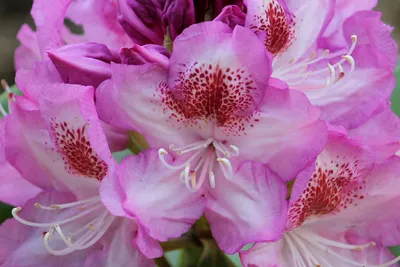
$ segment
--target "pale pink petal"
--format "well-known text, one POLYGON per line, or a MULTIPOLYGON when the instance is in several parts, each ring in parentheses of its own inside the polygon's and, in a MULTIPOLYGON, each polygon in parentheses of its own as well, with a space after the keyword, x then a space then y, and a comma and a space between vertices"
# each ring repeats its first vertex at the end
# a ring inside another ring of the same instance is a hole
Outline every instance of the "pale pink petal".
POLYGON ((21 45, 16 49, 14 57, 15 67, 16 70, 23 68, 31 68, 34 62, 41 59, 41 56, 37 41, 36 34, 26 23, 20 29, 17 35, 17 39, 20 41, 21 45))
MULTIPOLYGON (((116 174, 124 194, 124 198, 121 204, 128 217, 132 216, 137 218, 139 222, 146 230, 150 236, 164 242, 169 239, 178 237, 190 229, 191 225, 201 216, 205 208, 205 200, 201 194, 195 194, 186 189, 185 185, 179 181, 179 172, 166 169, 159 158, 157 149, 151 149, 143 152, 137 156, 132 156, 125 159, 121 164, 121 170, 116 174)), ((102 194, 107 193, 103 190, 102 194)))
MULTIPOLYGON (((188 90, 194 90, 196 87, 195 81, 192 85, 189 80, 193 79, 199 83, 205 83, 205 87, 218 86, 223 90, 223 81, 232 88, 237 84, 239 88, 236 90, 242 90, 240 83, 252 83, 248 91, 244 97, 251 97, 252 103, 248 104, 245 110, 235 111, 238 113, 245 115, 252 112, 261 101, 270 75, 272 70, 270 55, 265 50, 261 42, 253 35, 251 31, 238 25, 232 32, 228 26, 220 22, 214 22, 207 22, 191 26, 182 33, 174 42, 174 52, 171 54, 168 84, 174 96, 179 99, 183 93, 187 99, 188 90), (227 78, 221 77, 220 85, 218 80, 213 83, 207 80, 208 72, 218 75, 225 75, 227 78), (195 77, 197 73, 201 77, 195 77), (192 47, 196 47, 195 51, 192 47)), ((188 106, 193 105, 201 105, 201 98, 194 103, 187 103, 188 106)), ((207 95, 200 91, 199 95, 207 95)))
POLYGON ((112 0, 75 0, 70 5, 65 15, 65 17, 82 27, 84 32, 82 35, 72 33, 68 29, 64 28, 63 35, 64 38, 67 43, 95 42, 105 44, 113 53, 117 53, 120 48, 124 46, 128 46, 132 44, 131 40, 130 40, 119 23, 117 18, 118 14, 116 1, 112 0))
POLYGON ((287 210, 287 203, 286 198, 287 190, 284 182, 266 166, 259 163, 249 161, 241 164, 230 181, 223 178, 223 175, 215 175, 222 178, 215 181, 215 188, 210 188, 204 193, 207 200, 207 209, 205 214, 210 224, 213 235, 221 249, 229 254, 235 253, 248 243, 262 241, 273 241, 281 238, 286 220, 287 210))
POLYGON ((374 68, 356 68, 355 71, 336 83, 325 88, 313 90, 308 90, 304 91, 310 100, 312 104, 320 108, 322 112, 322 119, 336 125, 342 125, 347 129, 351 129, 359 126, 371 117, 389 98, 392 92, 396 82, 393 72, 388 71, 384 69, 374 68))
POLYGON ((108 123, 101 122, 102 127, 106 136, 108 145, 110 149, 112 152, 124 150, 128 146, 129 140, 129 133, 127 130, 107 124, 108 123))
POLYGON ((364 143, 368 144, 375 151, 376 155, 378 161, 382 161, 394 155, 400 148, 400 120, 396 114, 392 112, 390 108, 387 107, 372 117, 364 123, 358 127, 349 131, 349 135, 353 137, 358 137, 362 139, 364 143))
POLYGON ((325 124, 319 120, 320 111, 316 108, 312 107, 304 94, 293 90, 281 89, 283 85, 277 80, 271 79, 270 86, 266 91, 262 105, 259 112, 254 115, 252 119, 253 123, 244 132, 247 134, 230 137, 230 142, 240 149, 240 157, 248 159, 261 161, 267 163, 270 168, 281 176, 286 181, 294 179, 297 173, 314 161, 319 152, 321 152, 325 144, 327 136, 327 132, 325 124))
POLYGON ((200 139, 187 130, 172 127, 170 122, 168 122, 171 112, 164 112, 162 104, 163 99, 159 95, 159 91, 165 87, 167 76, 165 70, 153 64, 149 64, 134 66, 112 64, 112 80, 108 80, 101 84, 96 91, 96 103, 99 117, 107 123, 125 129, 138 131, 146 137, 146 139, 152 147, 162 147, 166 145, 173 144, 179 145, 191 143, 200 139))
POLYGON ((302 177, 299 181, 300 185, 294 185, 290 202, 289 217, 287 224, 289 229, 300 225, 307 220, 320 221, 322 215, 328 216, 357 206, 360 198, 364 198, 363 194, 365 185, 364 180, 373 167, 375 158, 373 152, 356 140, 349 138, 345 132, 331 130, 329 133, 328 143, 322 152, 318 156, 315 165, 314 172, 311 177, 302 177), (303 186, 308 179, 306 188, 303 186))
POLYGON ((264 0, 260 1, 256 0, 247 0, 247 5, 248 11, 246 21, 246 26, 253 29, 259 38, 263 40, 268 51, 278 56, 274 60, 274 67, 282 67, 287 65, 292 60, 300 59, 315 43, 320 33, 326 25, 326 23, 332 14, 334 1, 328 0, 321 1, 317 0, 308 1, 286 0, 264 0))

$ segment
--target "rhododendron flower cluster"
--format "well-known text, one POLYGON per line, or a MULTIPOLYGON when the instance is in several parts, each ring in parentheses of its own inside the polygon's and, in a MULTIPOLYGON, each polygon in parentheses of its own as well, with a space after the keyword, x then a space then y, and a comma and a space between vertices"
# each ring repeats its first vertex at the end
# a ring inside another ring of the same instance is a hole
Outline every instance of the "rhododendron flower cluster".
POLYGON ((21 43, 15 54, 16 84, 22 95, 14 95, 4 82, 9 97, 8 110, 1 106, 3 118, 0 122, 0 200, 13 206, 12 217, 0 226, 0 267, 53 266, 122 267, 129 266, 170 266, 163 253, 190 247, 202 250, 203 259, 210 253, 239 254, 242 266, 255 267, 373 266, 378 267, 395 266, 399 260, 386 247, 400 244, 400 220, 396 210, 400 197, 400 159, 396 154, 400 147, 400 120, 390 109, 389 99, 395 84, 394 70, 397 63, 397 46, 390 36, 391 28, 380 21, 380 12, 372 11, 377 0, 216 0, 210 1, 168 0, 35 0, 31 12, 37 29, 23 25, 17 37, 21 43), (126 152, 122 159, 117 156, 122 151, 126 152))

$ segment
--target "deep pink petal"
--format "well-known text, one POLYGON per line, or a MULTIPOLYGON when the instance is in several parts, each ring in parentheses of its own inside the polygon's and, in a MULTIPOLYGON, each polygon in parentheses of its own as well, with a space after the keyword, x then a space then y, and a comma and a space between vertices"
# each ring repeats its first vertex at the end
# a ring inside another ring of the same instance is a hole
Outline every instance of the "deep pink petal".
POLYGON ((386 103, 390 97, 396 82, 393 72, 377 68, 356 68, 346 79, 346 77, 334 84, 325 88, 305 91, 312 104, 320 108, 322 112, 322 119, 334 124, 343 126, 347 129, 351 129, 357 127, 366 121, 386 103))
MULTIPOLYGON (((201 216, 205 208, 205 199, 199 194, 195 194, 186 189, 185 185, 179 182, 179 173, 176 171, 169 171, 161 162, 159 158, 157 149, 151 149, 143 152, 137 156, 132 156, 125 159, 121 164, 121 170, 117 173, 120 184, 124 194, 124 199, 121 205, 126 212, 128 217, 133 216, 137 218, 139 222, 146 230, 150 236, 164 242, 169 239, 178 237, 190 229, 191 225, 201 216)), ((107 193, 103 190, 103 195, 107 193)))
POLYGON ((110 64, 113 60, 111 53, 105 45, 96 43, 90 43, 66 45, 60 48, 51 50, 48 51, 48 55, 57 69, 65 83, 85 85, 90 85, 96 88, 101 82, 110 78, 111 76, 111 71, 110 64))
POLYGON ((314 161, 319 152, 321 152, 325 144, 327 136, 326 126, 319 118, 320 113, 318 109, 311 106, 304 94, 292 90, 284 89, 280 89, 282 85, 278 80, 271 80, 270 87, 266 90, 264 100, 259 112, 254 115, 253 120, 253 127, 249 127, 244 130, 245 135, 232 136, 228 140, 240 149, 240 157, 246 159, 257 160, 268 163, 269 167, 287 181, 295 178, 296 174, 314 161))
POLYGON ((236 26, 238 25, 243 26, 245 25, 246 14, 241 10, 239 6, 234 5, 230 5, 225 7, 224 7, 220 14, 213 20, 216 21, 220 21, 226 24, 232 28, 232 29, 236 26))
POLYGON ((247 244, 252 242, 277 240, 282 236, 286 219, 287 207, 286 197, 287 191, 285 183, 274 173, 266 166, 259 163, 249 161, 242 164, 229 182, 221 174, 221 179, 217 179, 215 188, 210 188, 206 191, 205 196, 207 200, 207 209, 205 214, 210 224, 213 235, 221 249, 229 254, 233 254, 247 244))

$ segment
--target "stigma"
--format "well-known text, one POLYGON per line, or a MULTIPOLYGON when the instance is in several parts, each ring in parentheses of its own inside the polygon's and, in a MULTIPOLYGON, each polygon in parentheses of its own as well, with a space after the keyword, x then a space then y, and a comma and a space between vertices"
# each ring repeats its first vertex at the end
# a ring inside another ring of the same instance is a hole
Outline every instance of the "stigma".
POLYGON ((213 138, 197 142, 178 148, 173 144, 169 146, 169 150, 177 155, 178 158, 186 156, 184 160, 180 164, 174 165, 167 162, 164 156, 170 153, 165 149, 161 148, 158 152, 159 157, 164 166, 172 170, 180 171, 180 179, 190 191, 195 192, 199 190, 207 178, 211 188, 215 188, 216 184, 215 177, 215 168, 219 167, 221 170, 225 178, 229 180, 233 177, 234 171, 231 162, 229 158, 239 155, 239 148, 234 145, 230 145, 229 148, 224 143, 213 138))
POLYGON ((59 256, 68 254, 74 251, 87 249, 96 243, 107 231, 116 218, 108 212, 100 201, 100 197, 96 196, 85 200, 62 204, 54 204, 49 206, 45 206, 39 203, 35 203, 35 208, 49 212, 48 216, 41 216, 45 218, 51 217, 56 219, 50 222, 33 222, 22 218, 19 213, 22 209, 21 207, 13 208, 12 213, 13 217, 19 222, 28 226, 42 228, 48 228, 48 231, 44 233, 43 239, 45 248, 52 254, 59 256), (60 241, 63 248, 59 249, 54 249, 53 247, 60 248, 60 241), (57 246, 52 246, 52 242, 57 243, 57 246), (67 228, 69 233, 64 232, 67 228))

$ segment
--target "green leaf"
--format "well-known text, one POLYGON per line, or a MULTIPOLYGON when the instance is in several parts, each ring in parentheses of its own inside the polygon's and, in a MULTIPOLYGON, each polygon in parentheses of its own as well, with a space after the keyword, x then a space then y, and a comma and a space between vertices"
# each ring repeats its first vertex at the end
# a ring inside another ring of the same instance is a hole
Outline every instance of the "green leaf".
POLYGON ((7 204, 0 202, 0 224, 2 223, 7 219, 12 217, 11 212, 11 211, 13 207, 7 204))
POLYGON ((237 267, 218 247, 214 239, 200 239, 202 246, 198 248, 187 248, 182 251, 180 262, 178 266, 183 267, 237 267))
POLYGON ((395 71, 396 79, 397 81, 396 86, 391 98, 392 104, 392 109, 399 117, 400 115, 400 66, 399 64, 395 71))

